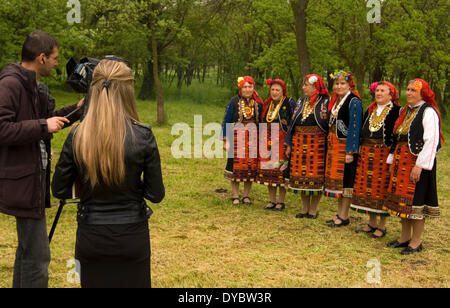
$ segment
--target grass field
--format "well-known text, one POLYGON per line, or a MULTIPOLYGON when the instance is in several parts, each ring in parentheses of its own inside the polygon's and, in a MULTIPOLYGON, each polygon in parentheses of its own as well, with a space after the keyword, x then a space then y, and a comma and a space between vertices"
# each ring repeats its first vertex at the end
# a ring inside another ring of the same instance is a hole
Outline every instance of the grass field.
MULTIPOLYGON (((209 97, 226 97, 227 92, 209 86, 202 96, 177 96, 173 91, 166 103, 167 126, 156 127, 156 102, 138 101, 138 109, 142 121, 151 124, 160 149, 166 193, 166 197, 162 204, 152 206, 154 213, 150 221, 152 248, 152 287, 202 287, 295 287, 449 287, 450 271, 450 211, 450 151, 446 145, 438 156, 438 187, 442 218, 437 221, 427 222, 424 237, 425 250, 421 253, 406 257, 400 255, 400 251, 386 248, 386 243, 396 239, 400 231, 400 224, 398 218, 390 218, 387 225, 388 234, 385 239, 375 240, 363 235, 354 234, 355 229, 365 223, 366 216, 351 212, 352 223, 349 227, 337 230, 326 226, 325 221, 334 215, 337 206, 334 200, 322 199, 319 220, 299 220, 294 217, 300 211, 300 198, 292 193, 287 194, 287 211, 279 213, 264 211, 263 207, 268 200, 267 188, 255 184, 252 191, 253 206, 231 206, 230 193, 219 194, 214 191, 220 187, 230 190, 229 183, 222 177, 226 159, 174 159, 171 154, 171 144, 178 136, 171 136, 171 126, 179 122, 185 122, 193 127, 194 114, 203 115, 203 123, 221 122, 226 101, 214 100, 209 97), (375 258, 381 263, 381 284, 372 285, 366 282, 366 276, 370 270, 366 263, 375 258)), ((67 262, 74 258, 76 226, 76 207, 69 205, 65 208, 52 244, 52 259, 50 270, 50 287, 80 287, 67 281, 68 270, 67 262)), ((15 218, 0 215, 0 287, 11 287, 16 244, 15 218)), ((59 106, 67 105, 78 101, 79 96, 61 91, 54 91, 59 106)), ((61 148, 68 131, 56 135, 53 144, 54 155, 53 164, 57 161, 61 148)), ((56 212, 56 207, 47 211, 49 229, 56 212)), ((447 130, 446 136, 450 141, 450 135, 447 130)))

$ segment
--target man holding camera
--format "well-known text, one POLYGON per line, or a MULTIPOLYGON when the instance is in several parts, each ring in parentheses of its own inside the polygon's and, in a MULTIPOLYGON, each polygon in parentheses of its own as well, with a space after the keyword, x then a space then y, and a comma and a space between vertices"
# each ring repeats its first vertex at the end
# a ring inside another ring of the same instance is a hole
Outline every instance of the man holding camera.
MULTIPOLYGON (((54 100, 49 94, 47 87, 38 82, 40 77, 45 77, 50 75, 53 68, 58 65, 58 46, 56 40, 46 32, 36 31, 28 35, 22 49, 22 63, 9 63, 0 73, 0 212, 16 217, 18 240, 18 245, 14 267, 13 288, 48 288, 48 268, 50 261, 50 251, 46 223, 45 208, 50 208, 50 162, 51 158, 50 143, 52 134, 61 130, 70 121, 63 117, 83 106, 84 100, 74 105, 54 112, 54 100)), ((82 115, 80 110, 78 117, 82 115)))

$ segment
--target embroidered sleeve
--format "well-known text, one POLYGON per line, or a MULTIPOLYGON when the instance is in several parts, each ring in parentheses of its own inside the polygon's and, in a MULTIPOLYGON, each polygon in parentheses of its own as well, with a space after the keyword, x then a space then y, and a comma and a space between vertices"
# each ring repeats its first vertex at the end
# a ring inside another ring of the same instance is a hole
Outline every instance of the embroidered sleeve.
POLYGON ((431 170, 433 169, 440 137, 440 128, 439 119, 437 113, 431 108, 427 108, 424 113, 423 119, 424 135, 423 134, 424 145, 422 150, 419 154, 418 158, 415 165, 425 170, 431 170))
POLYGON ((363 111, 362 102, 358 99, 354 98, 350 103, 350 118, 347 137, 346 150, 347 154, 353 154, 359 152, 360 142, 360 137, 362 121, 363 111))

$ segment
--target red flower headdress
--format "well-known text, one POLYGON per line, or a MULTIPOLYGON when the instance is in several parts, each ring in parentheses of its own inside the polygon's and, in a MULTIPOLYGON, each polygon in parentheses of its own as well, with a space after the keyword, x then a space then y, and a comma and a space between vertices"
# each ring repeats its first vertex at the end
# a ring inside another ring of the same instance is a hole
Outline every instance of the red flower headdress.
MULTIPOLYGON (((242 88, 247 82, 254 85, 255 86, 256 84, 254 80, 251 76, 246 76, 242 77, 239 77, 237 81, 238 88, 241 90, 242 88)), ((263 102, 256 90, 254 90, 252 97, 257 102, 262 104, 263 102)), ((240 96, 241 95, 241 91, 239 91, 240 96)))
MULTIPOLYGON (((430 87, 427 82, 421 79, 414 79, 413 84, 414 82, 414 88, 416 92, 420 92, 422 99, 435 110, 439 118, 440 123, 442 123, 440 113, 437 107, 435 99, 435 94, 430 87)), ((394 128, 394 133, 396 132, 398 128, 404 120, 404 119, 406 115, 407 108, 404 108, 401 113, 400 117, 398 119, 394 128)), ((440 136, 440 137, 443 143, 445 140, 441 127, 440 136)))
POLYGON ((321 96, 325 96, 330 97, 329 92, 322 78, 318 75, 314 74, 311 74, 306 76, 306 80, 311 84, 315 86, 316 90, 316 91, 311 97, 311 103, 310 101, 311 106, 313 106, 320 95, 321 96))
MULTIPOLYGON (((371 93, 375 93, 376 89, 379 85, 383 85, 383 84, 388 86, 390 90, 390 94, 392 97, 392 103, 398 106, 400 105, 400 101, 399 92, 394 85, 390 83, 385 81, 382 81, 380 82, 373 83, 371 87, 370 86, 370 91, 371 93)), ((376 101, 370 105, 370 106, 368 110, 369 114, 370 114, 375 110, 377 105, 376 101)))
MULTIPOLYGON (((266 81, 267 85, 270 87, 275 84, 277 84, 281 86, 283 90, 283 95, 284 97, 288 97, 287 89, 286 85, 284 81, 280 79, 269 79, 267 80, 266 81)), ((270 93, 269 92, 269 96, 264 103, 263 115, 264 114, 265 114, 267 109, 269 105, 272 100, 270 93)))

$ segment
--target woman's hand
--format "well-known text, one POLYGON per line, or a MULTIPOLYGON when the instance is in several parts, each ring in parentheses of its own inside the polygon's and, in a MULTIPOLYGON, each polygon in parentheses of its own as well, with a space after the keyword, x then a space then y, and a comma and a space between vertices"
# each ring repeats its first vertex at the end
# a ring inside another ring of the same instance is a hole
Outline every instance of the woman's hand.
POLYGON ((351 154, 347 154, 345 158, 346 165, 347 164, 349 164, 353 162, 354 160, 354 156, 351 154))
POLYGON ((223 139, 223 150, 227 152, 228 152, 229 148, 229 144, 227 138, 223 138, 222 141, 223 139))
POLYGON ((286 152, 285 153, 286 157, 290 157, 292 150, 293 149, 289 146, 286 147, 286 152))
POLYGON ((410 180, 415 183, 418 183, 420 179, 422 171, 422 168, 416 166, 411 170, 410 180))

